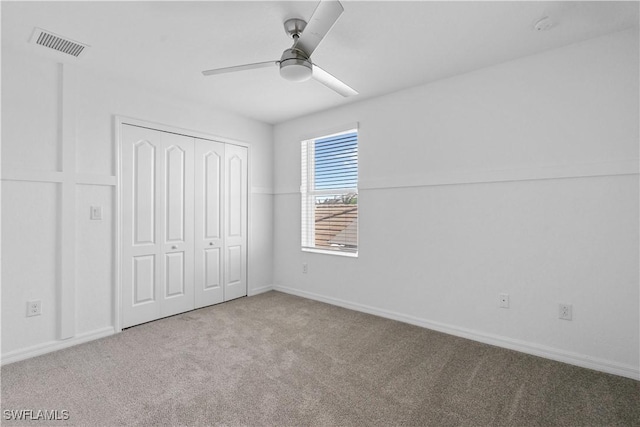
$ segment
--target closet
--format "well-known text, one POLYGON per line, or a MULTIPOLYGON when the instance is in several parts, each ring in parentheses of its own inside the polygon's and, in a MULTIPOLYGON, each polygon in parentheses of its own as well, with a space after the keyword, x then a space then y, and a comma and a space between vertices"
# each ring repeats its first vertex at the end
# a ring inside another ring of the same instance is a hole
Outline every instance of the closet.
POLYGON ((238 298, 247 294, 246 264, 247 254, 247 153, 246 147, 126 124, 121 125, 122 286, 121 297, 122 327, 127 327, 194 309, 238 298))

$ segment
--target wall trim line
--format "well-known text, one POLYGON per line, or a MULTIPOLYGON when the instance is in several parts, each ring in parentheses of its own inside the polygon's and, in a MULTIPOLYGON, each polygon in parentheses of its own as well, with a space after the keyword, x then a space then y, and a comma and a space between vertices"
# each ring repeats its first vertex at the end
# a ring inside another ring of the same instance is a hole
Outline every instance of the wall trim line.
POLYGON ((1 357, 0 365, 4 365, 28 359, 87 342, 113 335, 116 331, 111 326, 79 334, 72 338, 61 340, 52 341, 13 351, 3 354, 1 357))
POLYGON ((76 114, 78 110, 76 76, 75 69, 65 64, 60 64, 60 87, 61 91, 59 133, 61 148, 61 165, 63 179, 61 183, 59 231, 58 242, 58 260, 59 270, 57 278, 58 328, 58 339, 67 339, 75 337, 76 323, 76 203, 77 166, 76 161, 76 114))
POLYGON ((9 181, 26 181, 33 182, 56 183, 62 183, 64 179, 63 172, 57 171, 34 170, 24 169, 12 169, 4 167, 2 171, 2 180, 9 181))
POLYGON ((249 191, 253 194, 272 195, 274 194, 273 189, 272 189, 268 187, 252 187, 249 191))
POLYGON ((264 286, 252 289, 249 290, 248 295, 249 297, 258 295, 264 293, 274 290, 274 286, 272 285, 267 285, 265 286, 264 286))
POLYGON ((76 174, 76 184, 81 185, 111 186, 117 186, 117 177, 115 176, 104 175, 90 174, 76 174))
POLYGON ((590 163, 570 164, 498 170, 487 170, 466 172, 433 174, 426 176, 405 176, 389 180, 378 179, 362 180, 359 190, 374 190, 432 186, 461 185, 489 183, 527 181, 601 177, 606 176, 635 175, 639 174, 639 159, 632 160, 610 161, 590 163))
POLYGON ((554 348, 542 345, 459 327, 443 323, 369 306, 340 299, 325 296, 280 285, 274 285, 273 290, 310 299, 353 310, 414 325, 444 333, 536 356, 585 368, 629 378, 640 381, 640 367, 629 365, 554 348))
MULTIPOLYGON (((366 191, 456 185, 484 184, 506 182, 589 178, 598 177, 636 175, 640 174, 640 159, 596 162, 519 168, 515 169, 464 171, 445 173, 435 173, 423 175, 411 175, 388 178, 361 179, 358 187, 359 191, 366 191)), ((282 189, 276 189, 273 195, 287 195, 300 194, 300 188, 287 187, 282 189)))

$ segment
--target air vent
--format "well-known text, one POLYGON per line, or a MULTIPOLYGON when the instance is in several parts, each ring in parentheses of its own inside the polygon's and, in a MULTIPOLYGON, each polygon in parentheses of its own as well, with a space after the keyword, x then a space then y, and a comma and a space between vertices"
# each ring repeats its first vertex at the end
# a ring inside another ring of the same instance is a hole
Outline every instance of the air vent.
POLYGON ((31 38, 31 43, 56 50, 63 53, 76 57, 76 58, 81 56, 89 46, 85 44, 74 41, 70 39, 36 27, 31 38))

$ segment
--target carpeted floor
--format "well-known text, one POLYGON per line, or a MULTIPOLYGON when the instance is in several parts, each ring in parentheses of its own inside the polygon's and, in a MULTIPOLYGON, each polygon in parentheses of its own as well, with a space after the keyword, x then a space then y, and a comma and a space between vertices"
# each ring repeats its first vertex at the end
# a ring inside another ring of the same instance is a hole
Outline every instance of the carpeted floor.
POLYGON ((421 328, 277 292, 269 292, 134 327, 114 336, 2 367, 2 425, 21 424, 4 420, 4 410, 28 409, 69 410, 69 420, 54 422, 32 421, 33 425, 126 425, 381 426, 401 425, 422 426, 640 426, 640 382, 559 363, 447 335, 421 328))

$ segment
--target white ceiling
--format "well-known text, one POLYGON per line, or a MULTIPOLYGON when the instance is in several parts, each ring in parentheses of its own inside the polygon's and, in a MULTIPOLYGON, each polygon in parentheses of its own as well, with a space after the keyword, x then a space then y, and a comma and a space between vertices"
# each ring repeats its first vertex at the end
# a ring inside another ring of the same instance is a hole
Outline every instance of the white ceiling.
POLYGON ((294 16, 308 20, 317 5, 316 1, 288 2, 201 1, 91 2, 8 2, 2 1, 2 45, 47 56, 53 54, 62 61, 76 62, 79 66, 128 79, 140 84, 269 123, 276 123, 318 111, 399 90, 638 25, 638 2, 597 2, 444 2, 342 1, 345 12, 313 55, 313 61, 360 92, 357 97, 343 98, 315 81, 293 83, 280 78, 277 67, 206 77, 201 74, 202 70, 277 59, 292 43, 283 30, 283 21, 294 16), (35 26, 90 45, 90 49, 84 57, 76 59, 27 43, 35 26), (533 30, 533 24, 545 15, 556 23, 552 29, 542 32, 533 30))

